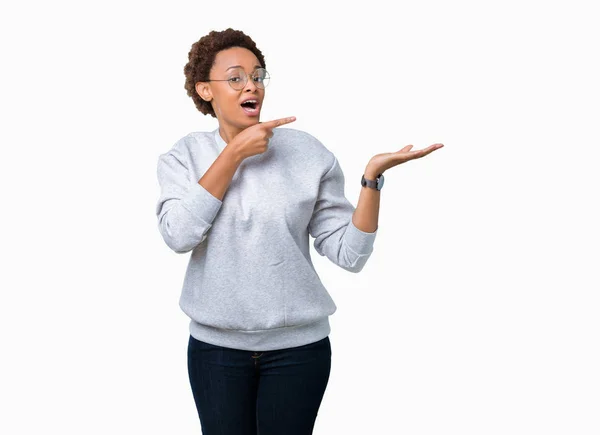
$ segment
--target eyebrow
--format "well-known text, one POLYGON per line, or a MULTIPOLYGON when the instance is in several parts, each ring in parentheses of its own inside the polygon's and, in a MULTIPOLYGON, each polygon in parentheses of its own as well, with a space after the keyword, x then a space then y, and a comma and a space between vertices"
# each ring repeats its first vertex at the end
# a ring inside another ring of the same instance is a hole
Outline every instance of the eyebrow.
MULTIPOLYGON (((233 65, 235 66, 230 66, 230 67, 226 69, 226 71, 232 68, 238 67, 243 68, 241 65, 233 65)), ((261 65, 256 65, 255 64, 254 69, 259 68, 261 68, 261 65)))

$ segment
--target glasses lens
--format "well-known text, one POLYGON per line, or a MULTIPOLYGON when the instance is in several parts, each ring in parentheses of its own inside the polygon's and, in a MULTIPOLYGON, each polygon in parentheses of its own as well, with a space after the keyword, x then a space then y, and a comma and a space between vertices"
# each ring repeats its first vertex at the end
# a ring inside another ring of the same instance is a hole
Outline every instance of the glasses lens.
MULTIPOLYGON (((228 78, 230 84, 233 89, 238 90, 242 90, 246 85, 248 78, 243 69, 239 68, 234 68, 236 69, 232 69, 228 78)), ((259 88, 263 89, 269 84, 270 78, 266 69, 262 68, 258 68, 253 72, 253 76, 254 84, 259 88)))
POLYGON ((266 69, 262 68, 257 68, 254 74, 254 78, 256 85, 260 88, 264 89, 269 84, 270 78, 266 69))
POLYGON ((233 89, 239 90, 243 89, 247 81, 247 77, 243 69, 239 68, 231 69, 228 77, 229 83, 233 89))

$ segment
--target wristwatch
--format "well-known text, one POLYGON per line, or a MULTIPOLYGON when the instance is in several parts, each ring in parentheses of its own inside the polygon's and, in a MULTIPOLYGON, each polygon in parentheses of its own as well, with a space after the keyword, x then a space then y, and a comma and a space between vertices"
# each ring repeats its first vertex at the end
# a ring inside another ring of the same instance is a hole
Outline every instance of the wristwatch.
POLYGON ((384 182, 384 178, 383 174, 379 174, 376 179, 377 180, 369 180, 365 178, 363 173, 361 180, 361 185, 364 187, 368 187, 373 188, 379 191, 382 189, 384 182))

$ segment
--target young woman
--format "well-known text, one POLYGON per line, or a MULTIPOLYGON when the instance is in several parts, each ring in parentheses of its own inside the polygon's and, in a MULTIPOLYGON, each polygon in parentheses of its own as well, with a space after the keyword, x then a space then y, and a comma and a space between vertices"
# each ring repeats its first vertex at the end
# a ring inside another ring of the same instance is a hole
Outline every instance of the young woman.
POLYGON ((356 209, 344 196, 344 176, 336 156, 311 134, 284 126, 296 120, 292 117, 259 122, 269 76, 264 57, 251 38, 240 31, 231 29, 211 32, 192 45, 185 69, 185 88, 200 112, 218 119, 219 127, 209 132, 193 132, 178 140, 169 151, 159 156, 157 171, 161 192, 156 208, 159 230, 166 244, 176 253, 191 253, 180 298, 180 307, 190 319, 187 370, 203 434, 311 435, 329 377, 331 365, 330 327, 328 318, 337 308, 314 269, 309 252, 309 233, 313 238, 316 252, 354 274, 362 269, 371 254, 377 232, 379 205, 384 171, 406 161, 427 155, 444 145, 438 144, 413 152, 410 144, 397 152, 374 155, 367 164, 361 179, 362 188, 356 209))

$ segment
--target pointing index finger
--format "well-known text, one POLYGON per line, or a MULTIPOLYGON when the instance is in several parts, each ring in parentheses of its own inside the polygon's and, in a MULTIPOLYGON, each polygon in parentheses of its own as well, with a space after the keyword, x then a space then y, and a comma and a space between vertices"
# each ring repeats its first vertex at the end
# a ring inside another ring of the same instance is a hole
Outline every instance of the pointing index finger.
POLYGON ((274 128, 285 124, 290 123, 296 120, 296 116, 294 116, 290 117, 282 118, 262 123, 263 124, 270 128, 274 128))

